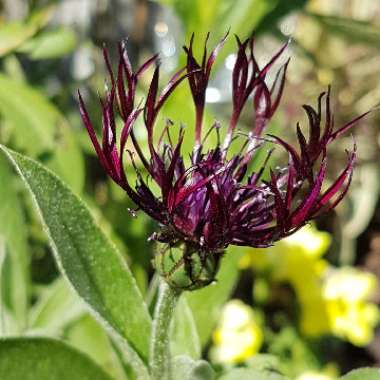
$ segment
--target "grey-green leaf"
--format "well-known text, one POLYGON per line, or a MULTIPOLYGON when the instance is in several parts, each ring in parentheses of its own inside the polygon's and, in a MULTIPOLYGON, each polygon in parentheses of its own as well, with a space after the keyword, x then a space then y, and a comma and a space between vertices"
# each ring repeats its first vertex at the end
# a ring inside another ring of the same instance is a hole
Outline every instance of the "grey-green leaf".
POLYGON ((62 342, 56 340, 44 338, 13 338, 0 341, 0 378, 10 380, 61 380, 65 379, 76 380, 113 380, 109 376, 89 358, 77 350, 62 342))
POLYGON ((222 262, 221 268, 217 276, 217 282, 202 289, 197 291, 187 293, 186 298, 193 313, 202 346, 205 346, 210 338, 213 329, 219 317, 221 309, 225 302, 229 299, 230 295, 233 290, 239 275, 238 262, 241 256, 242 250, 238 247, 230 247, 227 252, 222 262))
POLYGON ((0 157, 0 176, 1 180, 0 193, 0 234, 4 238, 7 249, 7 256, 4 262, 4 275, 2 279, 2 300, 17 322, 17 329, 13 332, 18 332, 22 331, 26 324, 26 313, 28 301, 28 287, 29 283, 28 268, 28 259, 27 234, 23 211, 15 180, 17 180, 8 161, 4 157, 0 157))
POLYGON ((380 380, 380 369, 370 368, 361 368, 363 369, 359 369, 352 371, 339 379, 343 380, 380 380))
POLYGON ((46 232, 49 237, 56 261, 61 272, 69 281, 77 293, 85 302, 98 320, 115 333, 125 338, 145 361, 148 356, 151 321, 148 311, 125 260, 95 223, 89 211, 83 203, 58 177, 38 163, 31 159, 1 146, 0 147, 17 169, 31 193, 44 225, 46 232))
POLYGON ((65 336, 70 344, 84 352, 96 363, 114 378, 118 380, 125 380, 129 379, 124 371, 123 366, 108 336, 102 328, 90 315, 86 314, 81 318, 73 323, 65 332, 65 336))
POLYGON ((218 380, 290 380, 277 373, 266 371, 258 371, 253 369, 245 368, 237 368, 232 370, 218 378, 218 380))
POLYGON ((185 297, 181 297, 175 309, 171 332, 171 352, 173 356, 182 355, 187 355, 193 359, 199 359, 201 355, 201 346, 199 337, 193 315, 185 297))
POLYGON ((189 357, 185 355, 175 356, 172 362, 172 379, 191 380, 215 380, 215 375, 214 371, 208 362, 203 360, 199 360, 195 361, 189 357))
POLYGON ((43 330, 44 333, 53 334, 59 333, 63 328, 84 314, 84 307, 83 303, 77 295, 73 293, 64 279, 59 278, 52 284, 42 291, 37 301, 30 312, 29 319, 29 325, 31 330, 43 330))

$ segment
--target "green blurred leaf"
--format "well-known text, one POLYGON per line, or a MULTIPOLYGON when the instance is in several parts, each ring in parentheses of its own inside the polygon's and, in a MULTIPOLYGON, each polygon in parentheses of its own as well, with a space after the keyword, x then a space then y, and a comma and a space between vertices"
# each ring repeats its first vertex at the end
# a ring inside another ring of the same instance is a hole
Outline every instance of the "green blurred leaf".
POLYGON ((78 320, 67 330, 66 337, 70 343, 72 345, 88 355, 91 359, 101 367, 115 379, 126 380, 127 378, 119 359, 106 333, 96 321, 92 317, 87 314, 78 320))
POLYGON ((259 34, 263 32, 271 31, 273 32, 276 28, 278 23, 283 17, 292 12, 294 12, 304 7, 308 2, 308 0, 294 0, 290 1, 278 1, 276 6, 262 18, 255 29, 255 34, 259 34))
POLYGON ((9 311, 13 313, 18 323, 18 330, 20 331, 26 326, 26 314, 28 299, 29 273, 28 275, 29 256, 27 242, 27 232, 22 207, 15 182, 16 178, 12 172, 9 163, 4 157, 0 157, 0 176, 1 180, 0 193, 0 231, 0 235, 4 238, 8 254, 4 263, 4 275, 2 279, 2 300, 9 311))
POLYGON ((204 360, 200 360, 194 361, 190 357, 183 355, 175 357, 172 361, 172 374, 173 379, 188 380, 215 380, 215 374, 210 364, 204 360))
POLYGON ((181 297, 175 309, 171 333, 171 352, 173 356, 182 355, 187 355, 193 359, 199 359, 201 356, 201 348, 200 341, 192 312, 187 302, 185 297, 181 297))
POLYGON ((241 248, 237 247, 229 247, 225 256, 222 261, 221 268, 217 276, 217 282, 195 292, 190 292, 185 295, 191 309, 193 313, 201 343, 203 348, 205 346, 210 338, 213 329, 219 318, 221 309, 224 304, 229 298, 233 290, 239 275, 238 262, 241 256, 241 248))
MULTIPOLYGON (((263 16, 276 6, 279 0, 212 0, 205 2, 201 0, 197 0, 192 2, 187 2, 179 0, 161 0, 160 2, 173 8, 182 20, 188 34, 195 32, 204 37, 208 31, 224 34, 229 28, 233 28, 233 32, 241 34, 241 37, 246 37, 246 34, 251 32, 263 16)), ((215 36, 211 39, 217 39, 222 36, 215 36)))
POLYGON ((268 354, 262 354, 258 353, 253 356, 246 361, 246 365, 249 367, 259 371, 278 371, 280 368, 280 362, 279 357, 274 355, 268 354))
POLYGON ((311 13, 307 14, 317 21, 330 33, 335 34, 347 40, 351 43, 358 43, 367 45, 380 49, 380 27, 367 22, 353 19, 334 16, 327 16, 311 13))
POLYGON ((371 368, 361 368, 363 369, 359 369, 352 371, 339 379, 343 380, 380 380, 380 371, 379 369, 371 368))
POLYGON ((84 306, 79 297, 70 290, 67 283, 61 278, 50 285, 44 290, 36 303, 30 312, 29 323, 30 329, 34 330, 43 329, 45 334, 48 333, 57 333, 72 321, 79 318, 84 312, 84 306))
POLYGON ((18 52, 26 53, 30 58, 35 60, 46 59, 52 59, 61 57, 69 54, 77 47, 77 38, 75 34, 72 30, 63 27, 54 30, 46 31, 27 41, 18 48, 18 52))
POLYGON ((3 296, 2 298, 3 288, 3 274, 4 270, 3 269, 3 265, 5 260, 6 254, 5 239, 0 234, 0 335, 3 335, 5 332, 4 319, 5 317, 4 312, 5 306, 3 302, 3 296))
POLYGON ((287 380, 287 378, 279 374, 273 372, 263 371, 263 372, 252 369, 244 368, 236 368, 218 378, 218 380, 287 380))
POLYGON ((0 24, 0 57, 8 53, 17 48, 36 33, 38 30, 46 24, 51 14, 53 7, 49 6, 41 9, 35 12, 26 20, 22 22, 14 21, 16 22, 7 22, 0 24))
MULTIPOLYGON (((209 47, 213 46, 229 29, 243 39, 249 36, 262 19, 266 15, 279 3, 279 0, 211 0, 207 1, 199 0, 194 1, 170 0, 161 0, 161 3, 171 6, 181 19, 182 23, 186 29, 187 39, 194 31, 196 34, 196 43, 194 47, 195 55, 198 56, 203 53, 204 39, 207 33, 211 31, 209 47)), ((235 39, 230 36, 220 54, 221 58, 218 63, 223 62, 223 57, 236 50, 236 46, 235 39)))
POLYGON ((81 200, 71 192, 67 186, 62 183, 60 179, 40 164, 24 156, 0 146, 6 155, 14 165, 25 182, 32 195, 50 240, 57 263, 61 272, 69 281, 78 294, 86 303, 100 322, 106 327, 124 337, 141 356, 145 361, 148 356, 151 321, 146 307, 132 275, 125 261, 119 253, 94 222, 90 213, 81 200))
POLYGON ((53 104, 42 94, 38 91, 23 83, 9 78, 4 75, 0 74, 0 112, 3 118, 11 124, 13 128, 14 144, 18 149, 33 157, 45 155, 49 155, 48 166, 58 174, 79 194, 83 186, 84 178, 84 166, 82 154, 76 142, 72 132, 66 120, 53 104))
POLYGON ((0 340, 0 378, 10 380, 61 380, 65 379, 76 380, 112 380, 109 376, 89 358, 75 349, 59 341, 45 338, 16 338, 0 340))
POLYGON ((30 25, 19 22, 8 22, 0 25, 0 57, 10 52, 19 46, 36 32, 36 28, 30 25))

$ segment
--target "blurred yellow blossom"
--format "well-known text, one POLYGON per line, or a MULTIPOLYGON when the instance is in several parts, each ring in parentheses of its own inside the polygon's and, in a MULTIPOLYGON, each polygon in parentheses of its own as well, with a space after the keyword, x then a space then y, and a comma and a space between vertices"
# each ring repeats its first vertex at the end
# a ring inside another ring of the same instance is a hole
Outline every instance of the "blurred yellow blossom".
POLYGON ((359 346, 368 344, 373 339, 373 331, 379 319, 379 311, 375 304, 367 302, 377 285, 377 281, 374 275, 351 267, 341 268, 333 268, 323 257, 332 241, 329 234, 318 230, 309 224, 296 233, 278 243, 269 249, 250 249, 240 262, 242 268, 252 267, 256 272, 269 275, 270 281, 288 282, 293 288, 300 306, 300 328, 304 335, 313 337, 325 334, 331 334, 349 341, 353 344, 359 346))
POLYGON ((211 359, 215 362, 230 364, 242 362, 249 358, 258 352, 262 344, 263 338, 263 334, 254 317, 254 313, 251 307, 238 300, 231 300, 224 306, 218 326, 213 335, 213 341, 214 345, 210 352, 211 359))
POLYGON ((242 268, 246 268, 250 266, 256 271, 262 272, 269 271, 272 279, 276 281, 285 281, 291 283, 301 307, 300 327, 304 334, 311 336, 317 336, 327 332, 328 327, 326 310, 321 291, 322 283, 322 276, 328 267, 328 263, 322 257, 330 246, 331 238, 327 232, 318 231, 313 225, 308 225, 289 237, 281 241, 269 249, 251 249, 242 259, 240 264, 242 268))
POLYGON ((334 270, 326 279, 323 289, 323 296, 325 300, 331 332, 337 336, 347 340, 356 345, 360 346, 368 344, 373 339, 373 330, 379 320, 379 312, 378 308, 375 304, 368 302, 369 297, 373 294, 377 286, 377 279, 373 274, 364 272, 354 268, 346 267, 334 270))

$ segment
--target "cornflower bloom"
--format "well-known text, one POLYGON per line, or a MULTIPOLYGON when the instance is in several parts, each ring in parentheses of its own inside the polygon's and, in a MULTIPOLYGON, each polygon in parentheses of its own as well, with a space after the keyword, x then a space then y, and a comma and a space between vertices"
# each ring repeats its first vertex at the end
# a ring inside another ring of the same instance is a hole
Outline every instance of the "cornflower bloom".
POLYGON ((232 113, 223 141, 220 137, 221 125, 216 122, 205 134, 203 126, 207 87, 215 60, 226 39, 227 34, 209 54, 206 40, 201 62, 193 54, 193 35, 188 46, 184 47, 187 58, 187 65, 175 73, 160 93, 159 88, 159 59, 155 55, 133 72, 124 43, 119 44, 119 65, 115 76, 105 49, 104 56, 110 79, 104 98, 100 100, 102 112, 102 143, 99 142, 82 98, 79 93, 80 112, 101 164, 110 177, 124 190, 137 207, 158 222, 159 230, 150 237, 161 244, 156 255, 155 266, 171 285, 184 289, 195 289, 213 282, 223 252, 229 245, 267 247, 297 231, 309 221, 332 209, 343 199, 350 185, 356 153, 356 145, 347 154, 347 164, 330 186, 323 190, 327 165, 327 147, 362 118, 364 114, 335 130, 330 105, 330 89, 319 96, 316 109, 308 105, 303 106, 308 117, 309 135, 307 139, 298 124, 296 130, 299 149, 279 137, 271 135, 263 136, 265 128, 278 107, 283 92, 288 61, 276 72, 272 85, 267 84, 271 69, 286 49, 287 43, 261 68, 255 58, 253 37, 241 42, 236 36, 237 54, 232 73, 232 113), (195 142, 188 166, 182 152, 185 130, 181 127, 176 142, 170 136, 171 122, 167 122, 161 138, 155 143, 154 136, 160 110, 183 80, 188 80, 195 108, 195 142), (269 180, 262 178, 271 153, 271 150, 259 171, 249 172, 249 165, 267 140, 287 151, 288 159, 282 169, 270 170, 269 180), (154 64, 155 68, 144 104, 136 101, 136 89, 143 73, 154 64), (245 135, 236 130, 242 110, 247 103, 253 108, 254 119, 250 132, 245 135), (137 118, 143 118, 148 143, 149 157, 143 150, 136 137, 135 131, 137 118), (138 157, 149 176, 159 186, 160 194, 156 195, 134 162, 134 156, 138 157), (127 152, 138 177, 134 186, 127 177, 124 168, 124 159, 127 152), (205 150, 205 141, 211 133, 217 133, 217 143, 213 148, 205 150), (240 152, 231 154, 230 145, 242 139, 240 152), (123 126, 118 137, 116 129, 116 113, 123 120, 123 126), (126 145, 128 141, 135 151, 130 152, 126 145))

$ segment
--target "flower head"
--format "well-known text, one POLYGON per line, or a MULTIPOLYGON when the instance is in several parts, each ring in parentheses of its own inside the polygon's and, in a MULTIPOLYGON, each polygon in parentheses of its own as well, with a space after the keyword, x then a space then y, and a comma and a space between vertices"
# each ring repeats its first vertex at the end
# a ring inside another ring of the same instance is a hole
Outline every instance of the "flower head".
POLYGON ((160 227, 151 239, 167 244, 168 248, 183 247, 185 271, 192 277, 190 287, 196 277, 206 276, 203 285, 212 281, 215 270, 211 270, 209 280, 202 270, 193 273, 193 258, 202 267, 210 255, 216 267, 223 251, 230 244, 255 247, 266 247, 298 230, 310 220, 335 207, 345 195, 351 180, 357 148, 347 153, 347 165, 327 189, 322 190, 326 174, 328 145, 353 126, 364 114, 335 130, 330 107, 330 90, 320 95, 317 108, 305 105, 309 126, 308 140, 297 124, 298 149, 279 137, 271 135, 263 136, 266 126, 278 107, 283 92, 288 61, 275 74, 273 84, 268 85, 268 78, 274 64, 286 49, 287 43, 261 68, 255 58, 253 37, 241 42, 237 37, 237 55, 232 74, 232 114, 222 142, 220 125, 216 123, 205 133, 203 123, 206 90, 214 62, 228 35, 208 54, 206 41, 202 58, 199 62, 193 54, 193 37, 184 49, 187 56, 187 65, 175 73, 163 90, 159 92, 159 61, 155 55, 133 72, 124 44, 119 47, 120 58, 116 76, 112 70, 106 50, 104 56, 110 79, 110 85, 101 101, 103 131, 101 144, 97 139, 92 123, 81 96, 79 95, 81 115, 103 168, 116 183, 123 188, 136 206, 157 221, 160 227), (170 136, 171 122, 165 126, 163 136, 155 143, 154 136, 160 110, 178 85, 184 80, 188 80, 195 108, 195 140, 190 162, 187 166, 182 150, 185 129, 181 128, 176 142, 170 136), (270 180, 264 180, 263 174, 268 158, 260 170, 249 173, 249 165, 263 144, 268 140, 285 150, 288 156, 288 162, 278 170, 270 170, 270 180), (143 72, 156 65, 144 105, 136 100, 136 88, 143 72), (236 130, 244 105, 252 107, 254 120, 250 131, 246 136, 236 130), (144 152, 136 137, 135 131, 137 118, 143 118, 150 152, 144 152), (144 179, 133 159, 138 157, 146 171, 159 188, 160 193, 156 194, 144 179), (133 185, 127 177, 124 168, 124 160, 129 160, 134 165, 138 181, 133 185), (219 142, 212 149, 205 149, 205 141, 210 133, 216 133, 219 142), (123 126, 119 136, 116 130, 116 113, 123 120, 123 126), (239 154, 231 154, 230 146, 242 140, 239 154), (133 148, 134 152, 127 149, 127 140, 133 148))

